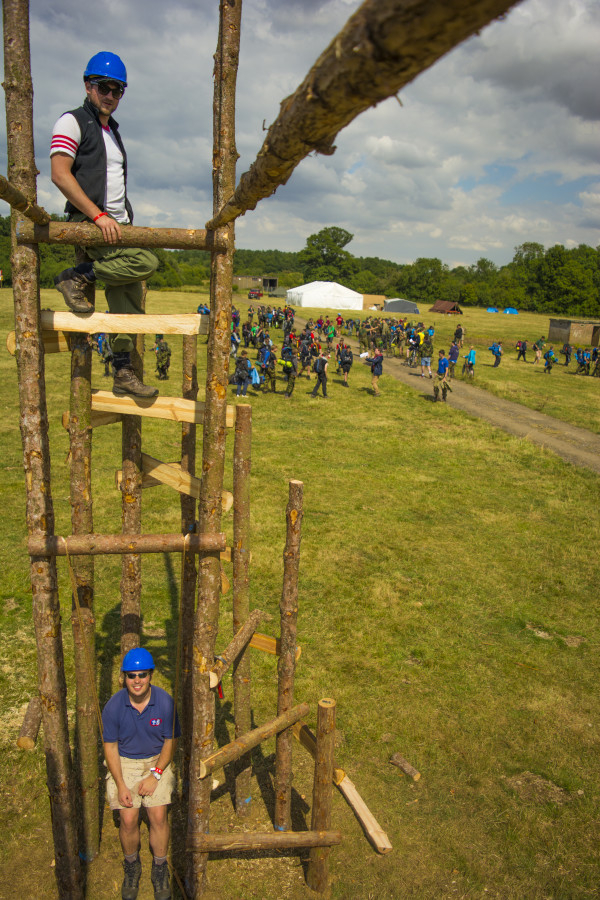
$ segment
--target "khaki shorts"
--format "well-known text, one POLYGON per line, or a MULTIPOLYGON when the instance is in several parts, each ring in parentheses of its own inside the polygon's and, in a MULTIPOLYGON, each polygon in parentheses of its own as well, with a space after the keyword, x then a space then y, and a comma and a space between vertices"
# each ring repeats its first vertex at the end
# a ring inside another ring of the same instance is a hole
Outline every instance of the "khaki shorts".
MULTIPOLYGON (((171 803, 172 794, 175 787, 175 777, 171 763, 167 766, 153 794, 146 796, 140 796, 136 789, 142 779, 150 775, 150 767, 155 766, 158 757, 154 756, 146 759, 136 759, 120 757, 122 772, 124 780, 131 793, 133 808, 163 806, 171 803)), ((109 771, 106 777, 107 796, 111 810, 118 810, 123 808, 119 802, 117 785, 112 775, 109 771)))

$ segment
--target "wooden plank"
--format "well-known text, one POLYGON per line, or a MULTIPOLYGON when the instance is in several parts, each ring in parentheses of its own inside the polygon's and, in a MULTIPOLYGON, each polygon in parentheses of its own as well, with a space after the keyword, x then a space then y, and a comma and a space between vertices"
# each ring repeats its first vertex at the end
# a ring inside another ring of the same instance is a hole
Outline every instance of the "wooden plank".
MULTIPOLYGON (((108 391, 92 390, 92 411, 98 411, 162 419, 179 422, 190 422, 198 425, 203 422, 205 405, 203 401, 195 401, 169 397, 139 398, 128 396, 118 396, 108 391)), ((226 426, 233 427, 235 416, 235 407, 227 405, 226 426)))
MULTIPOLYGON (((42 331, 42 339, 45 353, 65 352, 70 350, 68 335, 61 331, 42 331)), ((9 353, 14 357, 16 353, 16 336, 14 330, 7 334, 6 346, 9 353)))
MULTIPOLYGON (((92 411, 90 419, 90 424, 92 428, 115 423, 122 421, 122 416, 118 414, 96 411, 92 411)), ((62 425, 67 431, 69 428, 70 415, 69 411, 64 411, 62 415, 62 425)))
POLYGON ((165 315, 127 314, 116 314, 95 312, 90 314, 79 314, 67 311, 41 310, 41 327, 47 331, 59 331, 87 333, 103 333, 114 334, 118 333, 141 334, 200 334, 201 316, 197 314, 165 315))
MULTIPOLYGON (((199 499, 201 480, 183 471, 180 463, 176 462, 164 463, 157 460, 147 454, 142 453, 142 488, 149 488, 164 485, 171 487, 180 493, 199 499)), ((223 490, 222 495, 222 512, 227 513, 233 505, 233 493, 223 490)), ((115 474, 115 481, 117 489, 121 489, 122 477, 122 470, 117 470, 115 474)), ((230 554, 224 561, 231 562, 230 554)), ((110 414, 97 414, 111 416, 110 414)))
MULTIPOLYGON (((255 632, 248 646, 264 651, 272 655, 280 655, 280 640, 270 636, 261 633, 255 632)), ((301 652, 301 648, 298 644, 296 647, 296 661, 300 658, 301 652)))

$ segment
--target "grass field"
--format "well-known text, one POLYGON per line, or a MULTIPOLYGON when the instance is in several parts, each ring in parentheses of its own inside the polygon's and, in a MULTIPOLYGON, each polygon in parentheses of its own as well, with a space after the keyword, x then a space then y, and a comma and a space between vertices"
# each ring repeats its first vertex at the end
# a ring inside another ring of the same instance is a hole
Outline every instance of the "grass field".
MULTIPOLYGON (((598 803, 600 722, 598 592, 599 477, 423 396, 383 375, 379 400, 370 396, 370 370, 356 363, 346 392, 331 378, 330 402, 309 400, 309 382, 299 379, 293 399, 253 395, 252 514, 252 605, 266 611, 265 632, 277 633, 288 479, 301 479, 305 487, 300 583, 298 698, 312 703, 327 695, 337 699, 337 764, 344 767, 390 837, 395 851, 384 858, 373 853, 341 795, 334 796, 333 824, 342 830, 345 842, 331 852, 332 898, 472 898, 577 900, 598 897, 599 839, 598 803), (416 785, 387 762, 397 750, 423 773, 416 785)), ((14 746, 22 714, 36 683, 28 562, 25 550, 24 495, 14 359, 0 355, 3 520, 0 688, 3 698, 0 726, 5 773, 0 792, 5 839, 1 852, 0 897, 55 896, 43 751, 21 754, 14 746)), ((477 383, 499 393, 514 383, 514 399, 598 431, 598 381, 555 370, 550 377, 505 357, 499 370, 487 369, 484 348, 496 337, 511 345, 522 335, 534 339, 548 330, 543 317, 500 317, 469 309, 462 318, 478 350, 477 383)), ((209 861, 210 896, 240 900, 308 897, 299 858, 265 858, 209 861)), ((143 558, 144 643, 158 658, 157 683, 173 688, 179 558, 166 555, 143 558)), ((101 702, 117 684, 120 560, 114 557, 96 562, 96 611, 101 702)), ((68 353, 46 359, 57 533, 69 533, 68 442, 59 417, 67 407, 68 353)), ((114 424, 94 433, 94 519, 97 532, 120 530, 120 496, 114 485, 114 471, 120 467, 120 429, 114 424)), ((112 819, 105 815, 101 857, 88 867, 88 896, 94 900, 118 896, 120 854, 112 819)), ((269 774, 274 752, 273 740, 254 754, 253 813, 243 828, 269 828, 269 774)), ((144 491, 144 531, 178 530, 179 501, 166 486, 144 491)), ((276 703, 275 660, 253 653, 255 722, 272 718, 276 703)), ((168 462, 178 458, 180 437, 175 423, 144 422, 144 451, 168 462)), ((295 827, 310 825, 311 768, 300 747, 295 756, 295 827)), ((69 590, 64 562, 58 562, 71 712, 74 694, 69 590)), ((149 312, 193 311, 198 302, 190 294, 149 294, 149 312)), ((236 822, 228 792, 218 788, 213 806, 215 831, 236 822)), ((161 393, 180 394, 182 346, 174 336, 171 380, 160 384, 161 393)), ((219 720, 219 739, 230 731, 231 680, 226 676, 219 720)), ((231 633, 231 595, 223 597, 219 649, 231 633)), ((1 334, 13 328, 10 293, 0 292, 1 334)), ((174 861, 184 870, 178 805, 174 806, 174 861)), ((437 348, 446 342, 456 320, 435 319, 437 348)), ((141 900, 150 898, 147 850, 141 900)), ((94 362, 94 386, 105 386, 99 360, 94 362)), ((52 292, 44 292, 43 305, 61 308, 52 292)), ((231 439, 225 487, 231 488, 231 439)), ((201 338, 200 383, 204 375, 204 342, 201 338)), ((146 380, 155 379, 148 357, 146 380)), ((223 525, 231 537, 231 517, 223 525)))

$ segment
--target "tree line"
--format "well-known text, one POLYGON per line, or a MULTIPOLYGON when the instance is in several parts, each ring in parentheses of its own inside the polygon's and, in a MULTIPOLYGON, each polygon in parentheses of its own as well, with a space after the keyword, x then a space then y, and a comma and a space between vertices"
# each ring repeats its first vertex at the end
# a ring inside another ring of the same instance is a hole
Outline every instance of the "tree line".
MULTIPOLYGON (((281 288, 291 288, 310 281, 337 281, 361 293, 378 294, 432 304, 439 299, 456 301, 466 306, 511 306, 518 309, 574 316, 600 317, 600 248, 583 245, 573 248, 556 245, 547 249, 540 243, 526 242, 516 247, 512 262, 500 267, 482 256, 474 265, 451 268, 436 258, 419 258, 412 264, 401 264, 376 257, 356 257, 346 249, 354 237, 351 233, 337 226, 330 226, 308 237, 304 248, 297 252, 237 249, 234 258, 234 275, 277 276, 281 288)), ((210 271, 210 254, 204 251, 188 250, 171 251, 155 250, 160 265, 148 284, 154 290, 176 289, 188 286, 206 287, 210 271)), ((73 249, 68 246, 40 244, 40 285, 51 289, 56 274, 73 264, 73 249)), ((0 265, 5 285, 11 285, 10 246, 10 217, 0 217, 0 265)))

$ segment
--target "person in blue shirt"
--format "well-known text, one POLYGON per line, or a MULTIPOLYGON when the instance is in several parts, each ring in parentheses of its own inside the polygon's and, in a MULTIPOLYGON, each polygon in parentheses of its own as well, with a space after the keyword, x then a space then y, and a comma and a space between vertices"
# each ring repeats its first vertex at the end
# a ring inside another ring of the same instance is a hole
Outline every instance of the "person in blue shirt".
POLYGON ((102 712, 104 751, 107 768, 107 796, 112 810, 118 810, 120 818, 119 834, 124 855, 123 900, 133 900, 137 897, 141 875, 139 815, 141 805, 146 808, 149 824, 149 841, 153 856, 151 878, 154 889, 155 900, 171 900, 167 859, 169 828, 167 810, 175 783, 171 763, 180 731, 172 699, 166 691, 151 684, 154 667, 152 655, 143 648, 134 648, 125 655, 122 665, 125 687, 112 696, 102 712))
POLYGON ((457 343, 454 339, 449 351, 448 358, 449 367, 448 370, 448 376, 449 380, 453 380, 455 367, 459 357, 459 348, 457 343))
POLYGON ((449 363, 444 350, 440 350, 439 354, 437 372, 433 382, 434 402, 439 400, 440 389, 441 389, 443 402, 446 402, 448 389, 447 376, 449 363))
POLYGON ((476 352, 473 346, 471 346, 469 352, 463 357, 465 361, 463 365, 462 372, 463 375, 467 373, 470 378, 474 378, 474 368, 476 360, 476 352))
POLYGON ((372 375, 372 387, 374 396, 380 396, 379 385, 378 387, 379 379, 382 374, 383 360, 383 356, 380 349, 376 347, 373 358, 367 357, 364 361, 371 367, 372 375))

